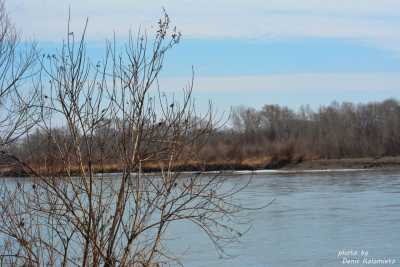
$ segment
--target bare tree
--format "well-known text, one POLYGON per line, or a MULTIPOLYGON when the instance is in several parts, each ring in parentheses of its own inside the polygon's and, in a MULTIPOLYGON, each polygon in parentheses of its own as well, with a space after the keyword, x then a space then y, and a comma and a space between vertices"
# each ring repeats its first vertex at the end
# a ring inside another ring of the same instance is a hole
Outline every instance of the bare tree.
POLYGON ((13 142, 26 132, 33 124, 30 109, 32 102, 36 95, 28 92, 35 88, 23 88, 23 82, 27 80, 32 73, 32 68, 35 60, 33 47, 29 45, 24 45, 20 43, 19 38, 13 25, 7 15, 3 1, 0 1, 0 150, 5 154, 5 146, 13 142))
POLYGON ((115 41, 108 43, 104 60, 94 63, 86 54, 85 29, 79 37, 68 28, 68 34, 59 54, 45 55, 42 59, 44 88, 41 129, 57 148, 56 156, 62 161, 61 171, 44 175, 27 164, 23 165, 33 178, 32 183, 17 184, 16 188, 4 187, 1 193, 0 215, 3 221, 0 225, 0 247, 2 262, 18 265, 53 266, 57 265, 98 266, 156 266, 173 261, 180 261, 165 247, 164 236, 170 224, 180 221, 196 224, 210 239, 220 253, 224 254, 223 245, 236 240, 242 235, 237 230, 240 212, 244 209, 234 201, 235 194, 246 185, 228 185, 225 178, 219 175, 191 174, 177 172, 180 165, 190 160, 199 150, 214 126, 212 111, 201 117, 196 112, 192 98, 193 78, 183 90, 183 99, 179 101, 164 94, 157 81, 167 52, 179 42, 181 35, 175 28, 171 29, 168 15, 163 13, 154 36, 148 37, 148 33, 139 31, 136 35, 130 34, 128 43, 119 50, 115 41), (101 172, 105 158, 110 154, 115 155, 122 172, 113 176, 101 172), (54 133, 54 120, 65 125, 69 142, 61 142, 54 133), (143 172, 144 166, 155 166, 162 171, 158 174, 151 174, 143 172), (108 139, 116 142, 114 146, 105 146, 108 139), (106 136, 97 138, 100 131, 106 136))

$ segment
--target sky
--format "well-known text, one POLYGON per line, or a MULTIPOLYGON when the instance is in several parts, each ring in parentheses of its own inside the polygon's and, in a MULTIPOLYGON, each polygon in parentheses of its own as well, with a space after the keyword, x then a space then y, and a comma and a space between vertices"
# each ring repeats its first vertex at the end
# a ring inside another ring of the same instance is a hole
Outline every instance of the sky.
POLYGON ((34 0, 7 0, 6 6, 12 20, 25 39, 34 40, 41 46, 50 49, 57 47, 65 36, 69 6, 71 10, 71 28, 80 32, 87 17, 89 18, 88 35, 89 46, 98 47, 115 34, 120 41, 126 39, 130 28, 136 31, 139 27, 152 31, 164 7, 172 21, 183 34, 182 42, 168 54, 160 82, 162 89, 174 91, 184 87, 190 77, 193 65, 195 72, 194 94, 199 105, 205 107, 210 99, 219 111, 227 111, 232 106, 242 105, 259 108, 266 104, 279 104, 294 108, 308 104, 315 108, 336 101, 366 102, 398 97, 400 90, 400 0, 223 0, 154 0, 150 1, 140 0, 34 0))

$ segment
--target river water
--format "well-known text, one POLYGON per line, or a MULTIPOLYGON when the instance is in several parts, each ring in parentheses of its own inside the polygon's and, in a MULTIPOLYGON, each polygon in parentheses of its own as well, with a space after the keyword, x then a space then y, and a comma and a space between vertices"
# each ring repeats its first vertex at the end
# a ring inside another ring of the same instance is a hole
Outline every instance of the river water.
POLYGON ((250 184, 236 196, 240 203, 248 207, 259 207, 274 200, 267 208, 246 213, 251 220, 250 230, 242 236, 240 243, 234 243, 227 247, 225 251, 230 257, 220 257, 209 239, 198 229, 189 223, 172 224, 167 235, 166 243, 171 252, 180 258, 184 266, 197 267, 205 266, 231 267, 254 266, 278 267, 347 266, 400 266, 400 171, 367 170, 359 171, 344 170, 340 171, 304 172, 269 172, 249 173, 243 172, 229 175, 228 186, 244 184, 251 179, 250 184), (374 264, 367 264, 371 259, 380 260, 374 264))
MULTIPOLYGON (((285 173, 253 174, 250 185, 239 194, 240 201, 250 206, 259 206, 275 199, 271 205, 264 209, 250 213, 252 224, 250 231, 243 236, 240 243, 230 246, 226 251, 232 256, 228 258, 220 258, 213 247, 212 243, 197 230, 190 226, 181 225, 172 229, 170 246, 174 252, 185 254, 182 263, 186 266, 220 266, 269 266, 273 267, 304 266, 368 266, 400 266, 400 171, 356 171, 285 173), (380 260, 372 264, 373 259, 380 260)), ((228 182, 239 183, 248 178, 250 174, 234 175, 228 182)))

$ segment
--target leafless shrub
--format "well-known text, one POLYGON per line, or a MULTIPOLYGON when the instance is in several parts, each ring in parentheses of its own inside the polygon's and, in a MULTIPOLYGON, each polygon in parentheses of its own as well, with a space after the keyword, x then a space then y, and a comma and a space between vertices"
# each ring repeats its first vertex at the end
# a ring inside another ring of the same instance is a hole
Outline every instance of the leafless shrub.
POLYGON ((214 124, 211 110, 204 117, 197 116, 192 99, 193 78, 183 90, 183 100, 179 102, 162 93, 158 85, 158 78, 167 52, 180 41, 180 33, 170 27, 169 16, 165 12, 160 20, 154 37, 149 38, 146 32, 139 31, 136 35, 131 34, 128 43, 119 51, 115 41, 108 43, 104 60, 94 63, 86 54, 86 24, 82 35, 78 36, 69 29, 67 37, 59 53, 42 57, 43 72, 42 76, 42 121, 38 126, 57 149, 52 151, 62 162, 62 172, 43 175, 27 164, 21 162, 32 177, 32 183, 17 184, 14 188, 4 186, 1 193, 0 216, 4 219, 0 226, 1 239, 0 246, 2 262, 18 265, 61 266, 157 266, 179 260, 165 248, 164 237, 169 225, 181 221, 197 225, 210 239, 220 253, 224 254, 224 245, 238 239, 241 235, 236 229, 239 213, 244 208, 234 202, 234 196, 243 186, 228 186, 224 177, 218 175, 184 174, 176 171, 179 164, 189 160, 204 143, 214 124), (103 166, 105 158, 112 153, 123 171, 115 175, 96 172, 96 167, 103 166), (55 121, 64 125, 70 142, 62 142, 55 133, 53 126, 55 121), (160 174, 145 174, 142 167, 147 164, 154 164, 162 170, 160 174), (113 140, 115 145, 107 147, 107 140, 113 140))
POLYGON ((28 80, 33 71, 32 68, 35 61, 34 50, 32 46, 22 44, 19 40, 19 38, 13 25, 8 18, 3 1, 0 1, 0 149, 4 155, 7 146, 26 132, 33 124, 32 113, 30 109, 36 96, 34 83, 30 88, 23 88, 24 81, 28 80))

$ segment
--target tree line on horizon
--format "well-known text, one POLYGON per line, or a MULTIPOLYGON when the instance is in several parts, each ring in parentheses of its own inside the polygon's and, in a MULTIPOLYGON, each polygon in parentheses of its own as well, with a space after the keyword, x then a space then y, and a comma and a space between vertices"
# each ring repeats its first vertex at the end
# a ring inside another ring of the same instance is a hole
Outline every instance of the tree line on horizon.
MULTIPOLYGON (((229 163, 233 166, 245 163, 251 167, 255 161, 271 159, 282 159, 288 162, 295 162, 310 159, 322 159, 396 156, 400 154, 400 103, 394 99, 388 99, 383 101, 357 104, 346 102, 341 103, 335 102, 327 106, 320 106, 316 111, 307 106, 301 106, 297 111, 284 106, 274 105, 265 105, 259 110, 249 107, 240 106, 232 109, 229 121, 224 127, 215 128, 206 140, 196 141, 201 149, 195 154, 185 150, 191 160, 180 164, 201 163, 210 164, 229 163)), ((57 144, 61 143, 72 147, 72 139, 65 127, 54 127, 50 133, 36 129, 32 131, 10 148, 15 155, 34 166, 38 166, 44 169, 62 165, 62 159, 57 157, 57 144)), ((104 165, 118 167, 118 144, 123 135, 110 125, 123 122, 112 122, 108 121, 103 123, 103 127, 98 127, 93 135, 94 149, 93 155, 99 155, 98 161, 104 165)), ((149 136, 149 141, 142 148, 143 158, 148 150, 157 150, 158 144, 152 143, 149 136)), ((157 122, 151 127, 153 136, 153 129, 163 133, 163 123, 157 122)), ((196 131, 201 132, 202 126, 201 120, 192 120, 196 122, 196 131)), ((190 135, 196 135, 196 132, 187 132, 185 138, 189 139, 190 135)), ((156 160, 162 159, 161 153, 156 160)), ((230 164, 223 164, 225 168, 230 164)))
POLYGON ((226 128, 214 133, 205 150, 204 156, 209 156, 211 160, 225 159, 239 161, 268 157, 274 157, 297 161, 308 159, 321 159, 371 157, 396 156, 400 154, 400 103, 394 99, 388 99, 383 101, 356 104, 348 102, 339 103, 335 102, 326 106, 320 106, 316 111, 307 106, 302 106, 297 111, 284 106, 274 105, 265 105, 259 110, 249 107, 240 106, 233 109, 230 121, 230 127, 226 128))

